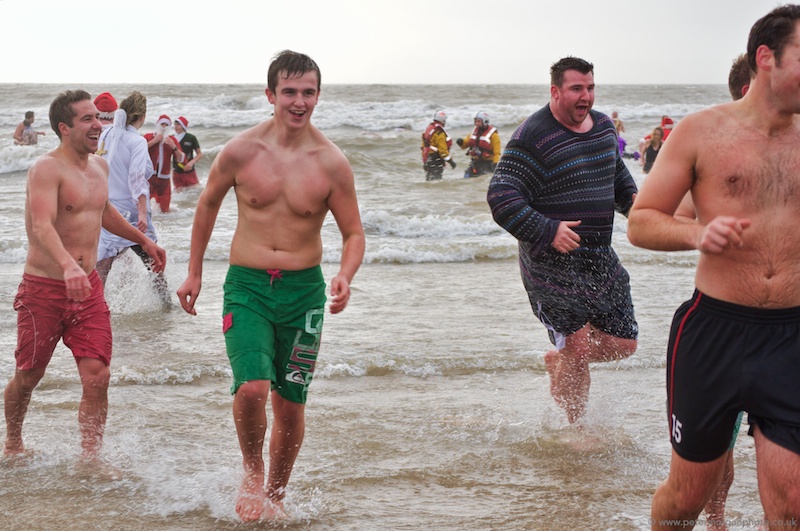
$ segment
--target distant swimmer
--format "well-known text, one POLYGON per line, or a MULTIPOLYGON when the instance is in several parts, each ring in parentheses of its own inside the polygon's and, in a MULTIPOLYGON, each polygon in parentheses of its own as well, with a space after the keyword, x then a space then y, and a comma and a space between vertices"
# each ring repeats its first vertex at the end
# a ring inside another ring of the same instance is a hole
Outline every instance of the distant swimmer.
MULTIPOLYGON (((59 340, 71 350, 77 364, 82 390, 78 414, 82 452, 81 462, 88 472, 117 475, 117 471, 99 460, 108 406, 109 365, 112 354, 112 334, 109 310, 104 297, 103 287, 95 268, 100 227, 138 243, 152 259, 154 271, 162 271, 166 257, 164 250, 126 221, 108 201, 107 186, 108 164, 95 154, 102 125, 97 118, 97 110, 87 91, 75 90, 59 94, 50 105, 50 123, 60 142, 57 148, 39 158, 28 171, 25 214, 28 249, 22 281, 14 301, 17 319, 16 369, 4 392, 6 427, 5 456, 24 453, 22 429, 32 392, 43 377, 59 340)), ((61 433, 64 427, 53 427, 61 433)))
POLYGON ((570 423, 578 422, 585 414, 589 396, 591 363, 619 360, 633 355, 637 345, 638 326, 635 318, 628 274, 611 246, 615 211, 627 215, 638 189, 618 151, 616 131, 610 117, 593 110, 595 87, 592 64, 576 57, 566 57, 551 65, 551 101, 527 119, 516 131, 507 145, 490 182, 487 197, 495 221, 519 241, 519 261, 523 282, 534 313, 547 330, 555 349, 546 353, 543 359, 551 381, 551 393, 557 404, 564 409, 570 423))
POLYGON ((35 118, 33 111, 27 111, 25 114, 24 120, 17 126, 13 134, 14 144, 19 145, 34 145, 38 144, 38 135, 45 135, 45 131, 37 131, 33 129, 33 125, 35 118))
POLYGON ((445 162, 449 163, 452 169, 456 169, 456 164, 451 156, 452 140, 444 128, 447 120, 447 115, 442 109, 434 113, 433 119, 422 134, 422 147, 421 145, 423 166, 426 174, 426 181, 441 180, 445 162))
POLYGON ((464 138, 457 138, 457 145, 463 149, 467 149, 467 153, 471 159, 469 166, 465 172, 464 177, 476 177, 493 172, 501 156, 501 141, 496 128, 491 126, 488 114, 484 111, 478 111, 474 116, 474 130, 464 138))

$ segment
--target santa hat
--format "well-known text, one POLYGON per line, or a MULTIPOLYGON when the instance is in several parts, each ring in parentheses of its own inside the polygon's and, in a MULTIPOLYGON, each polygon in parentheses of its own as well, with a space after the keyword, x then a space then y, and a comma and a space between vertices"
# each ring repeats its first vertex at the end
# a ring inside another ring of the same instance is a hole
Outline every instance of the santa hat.
POLYGON ((95 98, 94 103, 99 112, 101 118, 113 121, 114 113, 118 108, 117 102, 113 96, 109 92, 105 92, 100 94, 95 98))
POLYGON ((99 112, 112 113, 119 107, 115 99, 109 92, 105 92, 100 94, 95 98, 94 102, 99 112))
POLYGON ((182 116, 178 116, 180 117, 174 121, 177 122, 182 126, 185 131, 188 130, 188 119, 182 116))
POLYGON ((169 117, 165 114, 159 117, 156 123, 156 125, 163 125, 168 126, 172 124, 172 123, 169 117))
POLYGON ((670 126, 671 128, 674 124, 674 121, 669 117, 668 116, 664 116, 663 118, 662 116, 662 127, 666 126, 670 126))

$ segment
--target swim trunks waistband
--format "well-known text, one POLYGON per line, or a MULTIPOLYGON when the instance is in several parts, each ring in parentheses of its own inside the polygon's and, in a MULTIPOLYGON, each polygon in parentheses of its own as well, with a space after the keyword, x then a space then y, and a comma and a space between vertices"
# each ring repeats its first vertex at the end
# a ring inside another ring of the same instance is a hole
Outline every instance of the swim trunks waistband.
MULTIPOLYGON (((27 273, 23 273, 22 280, 28 280, 37 283, 41 285, 48 285, 58 287, 64 287, 66 282, 62 279, 56 279, 48 277, 44 277, 27 273)), ((88 279, 92 284, 95 278, 99 277, 97 271, 93 269, 88 275, 88 279)))
POLYGON ((290 282, 313 282, 322 280, 322 271, 319 265, 303 270, 258 269, 241 266, 231 264, 229 269, 243 275, 250 275, 256 280, 266 280, 272 282, 279 280, 290 282))
POLYGON ((696 306, 703 309, 708 312, 713 313, 731 319, 743 320, 751 323, 758 322, 762 322, 774 324, 784 323, 794 323, 800 321, 800 306, 774 309, 769 308, 767 309, 741 305, 713 298, 695 289, 692 300, 697 301, 696 306))

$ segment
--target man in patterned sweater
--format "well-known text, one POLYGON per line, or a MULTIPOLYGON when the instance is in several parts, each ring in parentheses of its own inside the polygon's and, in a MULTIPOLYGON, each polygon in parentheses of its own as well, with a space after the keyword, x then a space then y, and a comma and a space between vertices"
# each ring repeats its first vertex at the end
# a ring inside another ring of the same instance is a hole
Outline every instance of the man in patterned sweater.
POLYGON ((638 189, 618 152, 616 128, 609 117, 593 110, 594 92, 593 64, 579 58, 565 57, 551 66, 551 102, 528 118, 517 130, 507 145, 491 180, 487 196, 495 221, 518 240, 522 279, 534 312, 547 329, 555 349, 546 353, 544 361, 551 380, 551 392, 557 404, 565 410, 570 423, 576 422, 585 414, 590 384, 589 363, 623 359, 635 352, 638 326, 635 320, 628 276, 610 245, 615 210, 627 215, 638 189))

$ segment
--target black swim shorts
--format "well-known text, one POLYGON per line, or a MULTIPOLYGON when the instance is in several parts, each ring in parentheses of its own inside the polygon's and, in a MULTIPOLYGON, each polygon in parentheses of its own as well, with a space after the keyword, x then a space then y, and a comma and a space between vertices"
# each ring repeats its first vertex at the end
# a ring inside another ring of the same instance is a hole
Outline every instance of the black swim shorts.
POLYGON ((667 354, 667 376, 668 418, 672 445, 678 455, 690 461, 705 462, 716 459, 728 450, 739 410, 747 411, 752 430, 756 424, 769 440, 800 455, 800 356, 800 307, 781 309, 762 309, 742 306, 715 299, 696 291, 693 297, 678 308, 673 319, 667 354))

